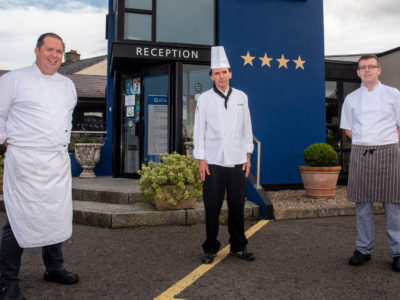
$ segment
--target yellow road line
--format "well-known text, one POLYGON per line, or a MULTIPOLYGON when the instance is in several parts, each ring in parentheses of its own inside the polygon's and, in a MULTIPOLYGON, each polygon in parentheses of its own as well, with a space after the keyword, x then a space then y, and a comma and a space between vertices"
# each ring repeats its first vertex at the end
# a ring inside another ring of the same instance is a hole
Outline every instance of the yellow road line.
MULTIPOLYGON (((179 294, 185 289, 192 284, 204 274, 208 271, 212 269, 215 265, 222 261, 229 253, 229 245, 228 245, 219 251, 214 259, 213 263, 209 264, 202 264, 197 268, 189 274, 177 282, 167 290, 153 300, 170 300, 172 299, 179 300, 173 296, 175 296, 179 294)), ((252 226, 249 230, 247 230, 245 234, 248 239, 250 237, 269 222, 268 220, 261 220, 256 224, 252 226)))

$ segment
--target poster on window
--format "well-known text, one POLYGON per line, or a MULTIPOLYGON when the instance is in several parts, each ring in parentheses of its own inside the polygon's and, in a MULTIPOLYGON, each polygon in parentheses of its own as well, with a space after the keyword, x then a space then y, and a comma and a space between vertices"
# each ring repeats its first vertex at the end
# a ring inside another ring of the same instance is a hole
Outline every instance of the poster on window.
POLYGON ((153 161, 160 162, 160 154, 163 153, 168 152, 168 97, 165 95, 148 95, 148 133, 147 139, 148 159, 153 161))

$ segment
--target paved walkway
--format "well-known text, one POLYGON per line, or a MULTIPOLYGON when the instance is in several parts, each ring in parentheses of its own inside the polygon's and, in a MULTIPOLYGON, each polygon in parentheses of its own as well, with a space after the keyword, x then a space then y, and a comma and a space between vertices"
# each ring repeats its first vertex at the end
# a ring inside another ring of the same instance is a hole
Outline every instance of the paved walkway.
MULTIPOLYGON (((355 217, 342 217, 271 221, 260 229, 249 238, 248 249, 256 254, 256 261, 246 262, 230 256, 223 257, 222 253, 217 254, 222 260, 195 280, 179 289, 176 299, 198 300, 211 299, 241 299, 245 300, 288 299, 399 299, 400 291, 400 274, 393 272, 390 268, 390 260, 385 231, 385 222, 384 215, 376 216, 376 245, 371 261, 360 267, 348 266, 347 261, 353 252, 356 235, 355 217)), ((20 273, 21 289, 28 300, 81 300, 91 299, 102 300, 109 299, 150 300, 162 295, 182 279, 202 267, 200 260, 202 254, 201 245, 205 236, 205 224, 197 224, 190 226, 177 226, 171 225, 113 229, 79 225, 75 224, 72 238, 62 244, 66 268, 79 274, 80 280, 77 285, 67 286, 43 281, 43 267, 40 248, 25 249, 20 273)), ((224 248, 228 242, 227 226, 220 226, 219 239, 224 248)), ((4 224, 4 213, 0 213, 0 224, 4 224)), ((247 230, 258 222, 246 223, 247 230)))

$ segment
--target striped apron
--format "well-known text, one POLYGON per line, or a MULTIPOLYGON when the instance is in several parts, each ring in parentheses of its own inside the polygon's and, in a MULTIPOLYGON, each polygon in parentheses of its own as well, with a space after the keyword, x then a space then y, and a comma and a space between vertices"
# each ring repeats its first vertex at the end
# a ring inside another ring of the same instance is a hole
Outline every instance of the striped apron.
POLYGON ((368 146, 352 145, 350 162, 350 166, 348 182, 348 193, 347 197, 348 201, 358 203, 370 203, 375 202, 400 204, 400 151, 399 144, 392 144, 376 146, 368 146))

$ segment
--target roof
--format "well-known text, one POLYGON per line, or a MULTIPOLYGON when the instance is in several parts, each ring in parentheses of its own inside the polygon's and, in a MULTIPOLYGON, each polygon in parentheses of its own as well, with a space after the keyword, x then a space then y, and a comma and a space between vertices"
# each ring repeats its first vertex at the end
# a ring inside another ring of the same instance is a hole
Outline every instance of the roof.
POLYGON ((101 55, 103 56, 99 56, 91 58, 74 61, 66 63, 64 62, 58 71, 61 74, 65 74, 63 75, 70 74, 74 74, 82 70, 92 66, 107 59, 107 55, 101 55))
POLYGON ((357 62, 359 58, 362 54, 356 54, 352 55, 339 55, 325 56, 325 60, 328 61, 333 61, 350 62, 357 62))
MULTIPOLYGON (((369 53, 364 53, 360 54, 342 55, 329 55, 325 56, 325 60, 328 61, 332 61, 351 62, 358 62, 358 60, 362 55, 367 54, 371 54, 369 53)), ((400 47, 397 47, 380 53, 376 53, 377 56, 380 57, 399 51, 400 51, 400 47)))
POLYGON ((106 98, 106 88, 107 76, 93 75, 71 74, 73 75, 64 75, 70 78, 74 82, 77 92, 79 98, 106 98))
MULTIPOLYGON (((74 82, 77 92, 79 98, 106 98, 106 87, 107 77, 98 75, 89 75, 73 74, 71 75, 63 75, 69 78, 74 82)), ((8 70, 0 70, 0 76, 8 72, 8 70)))
POLYGON ((396 47, 396 48, 391 49, 384 52, 378 54, 377 56, 379 57, 384 56, 388 54, 394 53, 395 52, 400 51, 400 47, 396 47))

